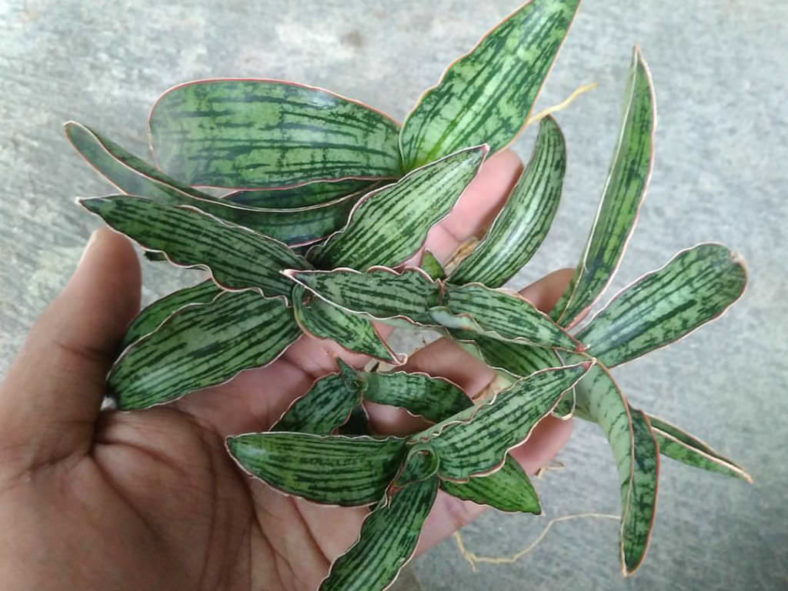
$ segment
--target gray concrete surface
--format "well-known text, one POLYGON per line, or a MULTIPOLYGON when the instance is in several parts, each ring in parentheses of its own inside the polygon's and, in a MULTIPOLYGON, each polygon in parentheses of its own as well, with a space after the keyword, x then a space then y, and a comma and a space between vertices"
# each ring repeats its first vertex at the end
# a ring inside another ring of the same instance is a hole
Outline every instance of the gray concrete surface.
MULTIPOLYGON (((533 553, 513 565, 484 566, 474 574, 449 540, 415 562, 414 570, 424 590, 597 589, 776 589, 788 587, 788 475, 786 421, 788 268, 783 227, 788 219, 788 33, 788 4, 781 1, 585 0, 567 43, 540 100, 540 108, 559 101, 578 85, 595 80, 600 86, 557 117, 568 138, 570 160, 561 209, 547 243, 516 283, 523 284, 554 268, 574 264, 593 214, 614 140, 631 44, 639 43, 653 71, 658 100, 657 160, 649 196, 614 289, 665 262, 678 249, 705 240, 721 241, 740 251, 748 261, 752 281, 746 297, 719 321, 674 346, 615 371, 623 387, 638 405, 678 422, 741 462, 756 478, 753 486, 665 462, 660 488, 659 513, 649 557, 637 576, 624 580, 617 574, 616 527, 613 521, 581 520, 557 524, 533 553)), ((109 189, 86 168, 62 138, 60 123, 71 118, 88 123, 140 154, 145 154, 144 117, 157 94, 179 81, 218 75, 277 77, 321 85, 377 106, 400 120, 423 89, 437 80, 445 64, 471 46, 486 28, 517 6, 517 0, 439 0, 286 2, 117 0, 0 0, 0 220, 0 370, 6 367, 36 315, 68 277, 95 222, 72 205, 72 197, 105 193, 109 189)), ((572 441, 560 457, 566 467, 537 482, 548 517, 579 512, 618 512, 618 495, 613 461, 600 434, 589 425, 578 425, 572 441)), ((462 532, 469 547, 478 554, 503 555, 516 552, 536 536, 547 520, 490 513, 462 532)), ((145 264, 146 300, 173 289, 186 275, 145 264)), ((514 146, 527 159, 534 133, 530 130, 514 146)))

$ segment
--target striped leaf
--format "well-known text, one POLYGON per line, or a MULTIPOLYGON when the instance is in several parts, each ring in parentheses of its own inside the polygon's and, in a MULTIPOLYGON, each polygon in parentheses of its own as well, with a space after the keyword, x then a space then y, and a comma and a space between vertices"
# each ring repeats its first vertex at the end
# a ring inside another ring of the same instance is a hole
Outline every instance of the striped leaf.
MULTIPOLYGON (((309 207, 285 210, 268 207, 256 207, 231 199, 218 199, 185 185, 163 174, 153 166, 138 158, 123 148, 92 130, 77 123, 69 122, 65 127, 67 137, 82 156, 99 172, 125 194, 143 196, 162 203, 174 205, 190 205, 224 220, 249 228, 263 234, 292 245, 309 244, 327 236, 342 227, 346 222, 350 211, 364 192, 349 192, 338 194, 330 201, 311 203, 309 207)), ((341 184, 343 192, 349 183, 358 183, 362 181, 349 181, 341 184)))
POLYGON ((337 428, 346 423, 354 409, 361 403, 360 389, 356 379, 356 372, 349 366, 338 359, 339 373, 329 375, 317 380, 306 394, 294 401, 288 409, 271 429, 273 431, 288 431, 327 435, 333 433, 337 428))
POLYGON ((227 438, 227 447, 232 456, 244 470, 282 492, 299 496, 314 502, 343 506, 357 506, 370 504, 382 498, 388 486, 395 476, 406 452, 404 440, 394 437, 375 439, 368 437, 349 437, 337 435, 316 435, 307 433, 267 432, 235 436, 227 438))
POLYGON ((420 267, 434 280, 442 280, 446 278, 446 274, 443 267, 438 259, 433 255, 431 251, 427 250, 423 253, 420 267))
POLYGON ((382 502, 368 515, 363 523, 359 539, 350 549, 333 563, 329 574, 320 585, 320 591, 383 591, 394 581, 402 567, 408 562, 415 550, 423 524, 435 500, 439 480, 433 477, 407 486, 393 494, 389 500, 382 502))
POLYGON ((108 386, 120 409, 135 409, 168 402, 195 390, 226 382, 242 370, 266 365, 275 359, 302 334, 290 311, 280 299, 267 299, 252 291, 223 293, 208 304, 182 308, 170 316, 156 331, 137 341, 117 360, 108 376, 108 386))
POLYGON ((597 363, 576 388, 578 407, 583 409, 590 419, 598 423, 606 434, 618 467, 622 503, 620 541, 620 555, 624 574, 631 574, 641 563, 646 553, 655 514, 659 462, 657 445, 646 417, 641 411, 630 409, 622 393, 606 369, 597 363))
POLYGON ((515 275, 531 258, 546 236, 559 204, 566 162, 566 154, 563 136, 555 120, 548 116, 542 120, 533 155, 505 203, 484 238, 467 257, 463 259, 450 275, 448 280, 455 284, 477 282, 490 287, 500 287, 515 275))
POLYGON ((356 205, 345 228, 331 236, 323 243, 310 249, 307 257, 319 268, 349 267, 363 271, 374 265, 393 267, 401 263, 421 247, 430 228, 450 212, 461 193, 474 177, 487 152, 486 145, 462 150, 411 172, 396 183, 369 193, 356 205))
POLYGON ((398 177, 401 169, 398 151, 398 125, 387 116, 366 106, 321 89, 281 81, 263 80, 224 79, 199 81, 174 87, 162 95, 154 106, 149 119, 152 146, 158 162, 166 173, 187 184, 234 188, 259 189, 333 179, 398 177))
POLYGON ((458 483, 445 480, 441 480, 441 488, 446 492, 461 499, 488 505, 502 511, 541 514, 541 508, 537 494, 527 475, 519 464, 512 456, 508 455, 502 467, 497 471, 485 476, 471 478, 466 482, 458 483))
POLYGON ((653 163, 653 138, 656 120, 655 104, 649 71, 639 49, 635 48, 626 95, 626 101, 622 124, 602 198, 586 247, 569 285, 551 312, 551 316, 563 326, 570 326, 596 301, 612 278, 619 263, 635 225, 639 208, 645 194, 653 163))
POLYGON ((337 181, 315 182, 295 187, 282 189, 270 189, 255 191, 236 191, 224 196, 221 200, 239 205, 258 208, 277 209, 290 209, 323 205, 345 196, 353 194, 363 195, 376 187, 381 181, 374 181, 349 179, 337 181))
POLYGON ((616 366, 679 339, 703 324, 719 316, 742 295, 746 284, 746 272, 741 258, 722 245, 702 244, 681 252, 660 269, 645 276, 618 294, 577 336, 588 348, 587 353, 597 358, 606 366, 616 366))
POLYGON ((648 415, 649 420, 661 454, 691 466, 737 478, 753 483, 749 474, 731 460, 718 453, 706 443, 675 426, 654 416, 648 415))
POLYGON ((105 197, 81 200, 80 204, 106 221, 109 225, 133 239, 146 249, 165 252, 172 263, 188 267, 198 266, 208 269, 217 283, 227 289, 259 288, 267 296, 289 296, 293 283, 279 272, 287 268, 307 268, 309 264, 281 243, 239 226, 231 225, 190 207, 165 205, 145 198, 124 196, 105 197))
POLYGON ((406 170, 411 169, 467 146, 488 143, 493 153, 508 145, 524 126, 536 97, 569 28, 579 0, 532 0, 504 20, 484 37, 473 50, 450 65, 437 85, 428 90, 407 117, 400 133, 400 145, 406 170))
POLYGON ((438 422, 471 406, 472 402, 462 390, 447 380, 432 377, 426 374, 420 373, 392 372, 394 373, 360 373, 359 377, 362 387, 362 396, 367 400, 381 404, 402 407, 413 414, 422 416, 431 421, 438 422))
POLYGON ((440 304, 440 285, 431 280, 429 276, 420 269, 414 268, 405 268, 401 273, 382 267, 375 267, 363 273, 350 269, 338 269, 331 271, 286 272, 286 275, 323 300, 348 312, 364 314, 379 320, 403 318, 418 323, 434 325, 427 310, 440 304))
POLYGON ((347 350, 365 354, 384 361, 397 364, 402 362, 388 345, 371 322, 366 318, 346 311, 309 294, 305 294, 302 286, 296 285, 293 292, 294 315, 298 324, 305 333, 320 339, 331 339, 347 350))
POLYGON ((525 344, 498 340, 468 331, 453 330, 449 332, 453 339, 471 346, 485 363, 494 369, 504 371, 514 376, 526 377, 540 370, 563 365, 556 357, 554 352, 547 348, 533 346, 525 344))
POLYGON ((187 305, 207 304, 217 297, 223 291, 212 281, 208 280, 193 286, 176 291, 154 302, 142 310, 127 329, 120 346, 123 348, 154 331, 173 313, 187 305))
POLYGON ((463 411, 412 437, 410 441, 431 443, 440 458, 439 472, 442 478, 459 481, 464 481, 473 476, 494 472, 504 463, 508 450, 524 441, 538 422, 552 410, 566 390, 572 387, 587 371, 588 363, 546 370, 522 379, 493 397, 463 411))
POLYGON ((519 294, 491 289, 479 284, 458 285, 445 285, 443 308, 430 310, 430 315, 436 322, 448 328, 478 332, 496 339, 516 341, 540 346, 557 347, 574 351, 577 343, 544 313, 539 310, 519 294))

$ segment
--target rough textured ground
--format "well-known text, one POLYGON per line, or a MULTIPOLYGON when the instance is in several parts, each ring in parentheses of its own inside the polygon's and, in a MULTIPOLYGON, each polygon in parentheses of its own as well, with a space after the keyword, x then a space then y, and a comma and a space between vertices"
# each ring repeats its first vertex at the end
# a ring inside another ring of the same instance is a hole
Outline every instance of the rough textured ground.
MULTIPOLYGON (((557 103, 577 85, 596 80, 600 87, 558 117, 569 142, 570 159, 562 206, 546 245, 516 283, 525 283, 556 267, 574 264, 595 209, 614 140, 631 45, 638 41, 652 69, 658 94, 657 160, 649 197, 614 289, 665 262, 678 249, 705 240, 722 241, 743 253, 751 272, 751 286, 744 300, 722 319, 679 344, 615 371, 627 393, 641 406, 680 423, 743 463, 756 479, 753 487, 664 461, 655 537, 646 563, 632 580, 618 577, 615 522, 581 520, 558 524, 536 551, 513 566, 483 566, 474 575, 450 540, 415 563, 415 573, 424 589, 774 589, 788 586, 788 510, 784 501, 788 477, 786 418, 788 270, 783 226, 788 218, 788 80, 786 76, 788 4, 777 0, 746 2, 742 0, 656 1, 586 0, 538 106, 557 103)), ((424 88, 437 80, 445 64, 471 47, 484 30, 517 6, 517 0, 450 0, 378 2, 363 0, 285 2, 115 0, 6 0, 0 3, 0 224, 0 370, 6 367, 33 319, 68 277, 95 222, 72 205, 72 197, 105 193, 109 189, 86 168, 62 138, 60 123, 71 118, 86 122, 142 155, 145 151, 145 115, 156 95, 177 82, 218 75, 277 77, 321 85, 372 104, 401 119, 424 88)), ((547 516, 589 511, 618 512, 618 491, 613 461, 600 434, 589 425, 581 425, 561 458, 567 467, 538 481, 547 516)), ((488 555, 514 553, 535 537, 547 520, 490 514, 463 532, 470 549, 488 555)), ((146 264, 146 299, 170 291, 184 276, 146 264)), ((530 130, 514 146, 527 159, 534 134, 530 130)))

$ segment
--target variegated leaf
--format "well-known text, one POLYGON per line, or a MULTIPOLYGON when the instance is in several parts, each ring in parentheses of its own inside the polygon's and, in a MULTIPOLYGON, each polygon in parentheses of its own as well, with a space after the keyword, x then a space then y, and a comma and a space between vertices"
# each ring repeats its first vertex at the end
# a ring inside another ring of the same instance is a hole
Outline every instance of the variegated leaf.
POLYGON ((537 371, 544 369, 563 365, 556 357, 554 352, 547 348, 528 345, 520 343, 503 341, 472 332, 457 330, 451 330, 450 334, 452 338, 473 348, 484 362, 491 367, 498 370, 502 370, 514 376, 526 377, 537 371))
POLYGON ((271 429, 273 431, 288 431, 327 435, 333 433, 337 428, 346 423, 354 409, 361 403, 360 389, 355 370, 338 359, 339 373, 329 375, 317 380, 306 394, 294 401, 283 415, 271 429))
POLYGON ((329 574, 320 586, 320 591, 383 591, 394 581, 401 568, 408 562, 415 550, 423 524, 435 500, 439 480, 434 477, 411 484, 396 492, 390 498, 383 501, 369 514, 363 523, 359 539, 350 549, 333 563, 329 574))
POLYGON ((659 418, 648 415, 649 420, 661 454, 688 465, 709 471, 735 477, 753 483, 750 475, 734 462, 720 454, 704 442, 679 428, 659 418))
POLYGON ((446 284, 442 308, 430 310, 430 315, 434 321, 448 328, 478 332, 497 339, 527 343, 532 345, 554 347, 570 350, 576 349, 576 342, 544 313, 539 310, 519 294, 491 289, 479 284, 458 285, 446 284))
POLYGON ((173 313, 187 305, 207 304, 217 297, 223 291, 212 281, 208 280, 193 286, 176 291, 154 302, 142 310, 127 329, 121 344, 121 349, 125 347, 157 329, 173 313))
POLYGON ((460 195, 474 177, 487 152, 486 145, 464 149, 411 172, 396 183, 367 194, 355 207, 346 226, 321 244, 310 249, 307 256, 319 268, 349 267, 363 271, 374 265, 393 267, 401 263, 421 247, 430 228, 449 213, 460 195))
POLYGON ((325 301, 350 312, 367 315, 378 320, 386 320, 402 318, 418 323, 434 325, 427 310, 440 304, 441 287, 419 268, 407 268, 400 272, 381 267, 371 269, 364 273, 349 269, 337 269, 330 271, 287 271, 286 275, 325 301))
POLYGON ((65 127, 67 137, 88 163, 126 194, 143 196, 162 203, 174 205, 190 205, 226 221, 249 228, 290 245, 310 244, 336 231, 346 223, 349 213, 364 192, 338 194, 329 202, 319 202, 308 207, 281 209, 254 206, 237 202, 230 198, 218 199, 181 183, 165 175, 155 168, 118 145, 88 128, 75 122, 68 122, 65 127))
POLYGON ((393 437, 376 439, 368 437, 349 437, 337 435, 316 435, 307 433, 267 432, 234 436, 227 439, 228 451, 244 470, 282 492, 299 496, 314 502, 343 506, 367 505, 382 498, 406 455, 404 439, 393 437))
POLYGON ((648 274, 618 294, 576 337, 588 347, 587 352, 609 367, 618 365, 676 341, 705 323, 719 316, 742 295, 746 284, 746 270, 740 257, 722 245, 702 244, 681 252, 660 269, 648 274))
POLYGON ((186 267, 199 266, 210 270, 215 281, 227 289, 258 288, 267 296, 289 296, 293 283, 279 273, 284 268, 308 268, 310 264, 281 243, 242 227, 229 224, 198 210, 185 206, 171 206, 140 197, 122 196, 105 197, 81 200, 80 204, 106 221, 109 225, 128 236, 147 249, 165 252, 172 263, 186 267))
POLYGON ((653 140, 656 118, 654 97, 649 71, 639 49, 635 48, 626 95, 626 101, 622 124, 602 198, 586 247, 569 285, 551 312, 551 316, 563 326, 571 326, 599 297, 612 278, 619 263, 636 222, 639 207, 645 194, 653 163, 653 140))
POLYGON ((430 444, 418 444, 410 447, 406 458, 397 477, 393 483, 391 488, 396 489, 405 487, 413 483, 421 481, 435 477, 438 471, 439 463, 439 458, 430 444))
POLYGON ((589 364, 584 363, 561 368, 545 370, 518 381, 495 396, 463 411, 412 437, 412 442, 430 442, 440 458, 439 474, 446 479, 464 481, 470 477, 496 471, 504 462, 508 450, 525 440, 537 423, 553 409, 565 391, 572 387, 586 372, 589 364))
POLYGON ((293 301, 295 318, 302 330, 306 333, 320 339, 331 339, 347 350, 364 354, 388 362, 397 364, 401 361, 380 335, 369 319, 335 306, 305 291, 301 285, 295 285, 293 292, 293 301))
POLYGON ((472 405, 471 401, 463 391, 449 381, 420 373, 395 372, 391 373, 364 373, 359 374, 363 397, 367 400, 381 404, 403 407, 411 413, 422 416, 431 421, 438 422, 472 405))
POLYGON ((135 409, 168 402, 195 390, 225 382, 243 370, 265 365, 273 361, 302 334, 291 312, 280 299, 267 299, 252 291, 223 293, 208 304, 183 308, 171 315, 158 329, 134 343, 115 363, 108 377, 108 386, 120 409, 135 409))
POLYGON ((409 170, 466 146, 487 143, 494 152, 508 145, 522 128, 570 25, 579 0, 532 0, 512 14, 491 31, 467 54, 450 65, 436 86, 428 90, 408 116, 400 133, 400 142, 405 168, 409 170))
POLYGON ((441 488, 448 493, 461 499, 488 505, 502 511, 541 514, 541 508, 536 491, 521 466, 510 454, 500 469, 486 476, 471 477, 467 482, 458 483, 445 480, 441 480, 441 488))
POLYGON ((490 287, 500 287, 530 260, 546 236, 559 204, 566 162, 566 154, 563 136, 555 120, 548 116, 542 120, 534 151, 531 159, 484 238, 467 257, 462 260, 449 276, 449 281, 455 284, 477 282, 490 287))
POLYGON ((222 200, 235 204, 250 207, 272 209, 292 209, 324 205, 351 194, 363 195, 377 187, 383 181, 376 181, 348 179, 349 180, 315 182, 290 188, 249 191, 242 190, 233 192, 224 196, 222 200))
POLYGON ((642 412, 629 408, 626 400, 617 385, 604 367, 597 364, 576 387, 578 407, 583 409, 590 419, 598 423, 606 434, 618 468, 622 506, 620 538, 620 555, 624 574, 631 574, 641 563, 646 553, 655 515, 659 462, 657 445, 646 417, 642 412))
POLYGON ((174 87, 159 98, 150 115, 149 122, 152 145, 159 165, 166 173, 187 184, 234 188, 259 189, 333 179, 398 177, 401 169, 398 147, 398 125, 387 116, 366 106, 318 88, 271 80, 222 79, 198 81, 174 87))

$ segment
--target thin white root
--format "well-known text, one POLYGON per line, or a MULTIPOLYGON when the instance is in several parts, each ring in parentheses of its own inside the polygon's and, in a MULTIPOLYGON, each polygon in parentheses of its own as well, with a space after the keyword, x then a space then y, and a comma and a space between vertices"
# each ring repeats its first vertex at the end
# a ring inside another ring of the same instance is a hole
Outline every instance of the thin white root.
POLYGON ((532 116, 527 119, 525 125, 526 126, 530 125, 553 113, 563 110, 569 106, 579 96, 597 87, 597 82, 593 82, 581 86, 575 89, 565 100, 558 104, 547 108, 532 116))
POLYGON ((512 556, 504 557, 498 557, 480 556, 468 550, 459 531, 453 534, 458 550, 463 557, 469 564, 473 572, 477 572, 478 568, 477 565, 482 563, 495 565, 512 564, 533 551, 544 538, 555 523, 578 519, 590 518, 619 520, 619 516, 611 514, 591 513, 565 515, 553 518, 546 525, 536 539, 523 549, 512 556))

